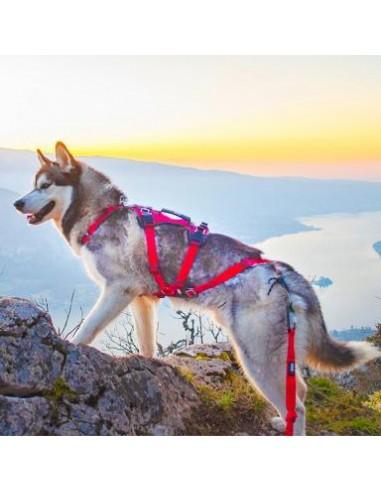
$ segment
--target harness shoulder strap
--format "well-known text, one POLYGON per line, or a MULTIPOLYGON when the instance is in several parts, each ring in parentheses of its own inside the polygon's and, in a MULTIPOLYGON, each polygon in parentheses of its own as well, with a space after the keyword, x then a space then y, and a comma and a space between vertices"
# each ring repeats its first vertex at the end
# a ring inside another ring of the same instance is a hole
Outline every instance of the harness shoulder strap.
POLYGON ((81 238, 80 241, 82 245, 86 245, 91 239, 94 234, 104 221, 112 214, 116 211, 121 209, 125 207, 122 203, 118 205, 113 205, 109 206, 91 223, 86 232, 81 238))
POLYGON ((173 295, 171 287, 167 283, 161 273, 160 268, 156 244, 155 225, 153 214, 151 208, 134 206, 133 208, 137 214, 140 224, 143 228, 145 235, 146 241, 148 262, 149 270, 159 288, 159 292, 156 294, 160 297, 164 297, 167 295, 173 295))

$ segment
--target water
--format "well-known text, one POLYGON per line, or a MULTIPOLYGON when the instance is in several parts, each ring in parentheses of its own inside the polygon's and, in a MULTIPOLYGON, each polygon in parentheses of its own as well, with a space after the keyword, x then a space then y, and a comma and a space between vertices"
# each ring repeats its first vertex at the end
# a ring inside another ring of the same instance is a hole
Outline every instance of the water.
POLYGON ((373 244, 381 239, 381 212, 356 214, 338 214, 298 219, 305 224, 319 229, 317 230, 271 238, 257 245, 268 257, 288 262, 309 280, 321 276, 328 277, 334 282, 330 287, 317 289, 322 306, 328 329, 345 329, 351 326, 373 326, 381 320, 381 257, 373 248, 373 244))

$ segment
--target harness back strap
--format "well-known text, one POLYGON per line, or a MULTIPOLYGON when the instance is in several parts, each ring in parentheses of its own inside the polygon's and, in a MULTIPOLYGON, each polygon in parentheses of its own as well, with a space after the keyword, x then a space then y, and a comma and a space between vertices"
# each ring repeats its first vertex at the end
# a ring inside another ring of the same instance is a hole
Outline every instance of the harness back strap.
POLYGON ((219 274, 208 281, 188 289, 189 293, 188 296, 191 297, 199 294, 220 284, 225 282, 247 269, 261 264, 268 264, 272 261, 264 258, 246 258, 230 266, 219 274))

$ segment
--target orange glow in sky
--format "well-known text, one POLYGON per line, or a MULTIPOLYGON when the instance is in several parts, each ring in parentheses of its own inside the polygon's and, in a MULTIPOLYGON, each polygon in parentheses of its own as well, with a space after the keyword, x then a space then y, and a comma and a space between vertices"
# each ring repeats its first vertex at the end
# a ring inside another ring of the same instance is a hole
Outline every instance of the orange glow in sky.
POLYGON ((381 179, 381 57, 167 57, 1 57, 0 62, 0 147, 52 150, 55 140, 64 140, 78 154, 114 156, 266 175, 298 175, 324 177, 353 177, 367 179, 381 179))

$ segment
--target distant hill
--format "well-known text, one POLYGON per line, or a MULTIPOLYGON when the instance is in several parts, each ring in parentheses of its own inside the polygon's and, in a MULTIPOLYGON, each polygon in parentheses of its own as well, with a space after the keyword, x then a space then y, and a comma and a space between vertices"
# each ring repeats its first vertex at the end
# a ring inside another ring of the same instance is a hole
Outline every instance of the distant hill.
MULTIPOLYGON (((317 180, 301 178, 266 178, 221 171, 205 171, 197 169, 111 158, 94 157, 82 159, 109 175, 127 194, 132 202, 176 209, 190 215, 197 221, 205 220, 216 230, 234 235, 245 241, 252 243, 262 241, 270 237, 310 229, 296 221, 298 217, 332 213, 350 213, 381 210, 381 183, 334 180, 317 180)), ((23 194, 30 189, 33 175, 37 167, 36 157, 33 152, 0 149, 0 186, 23 194)))

